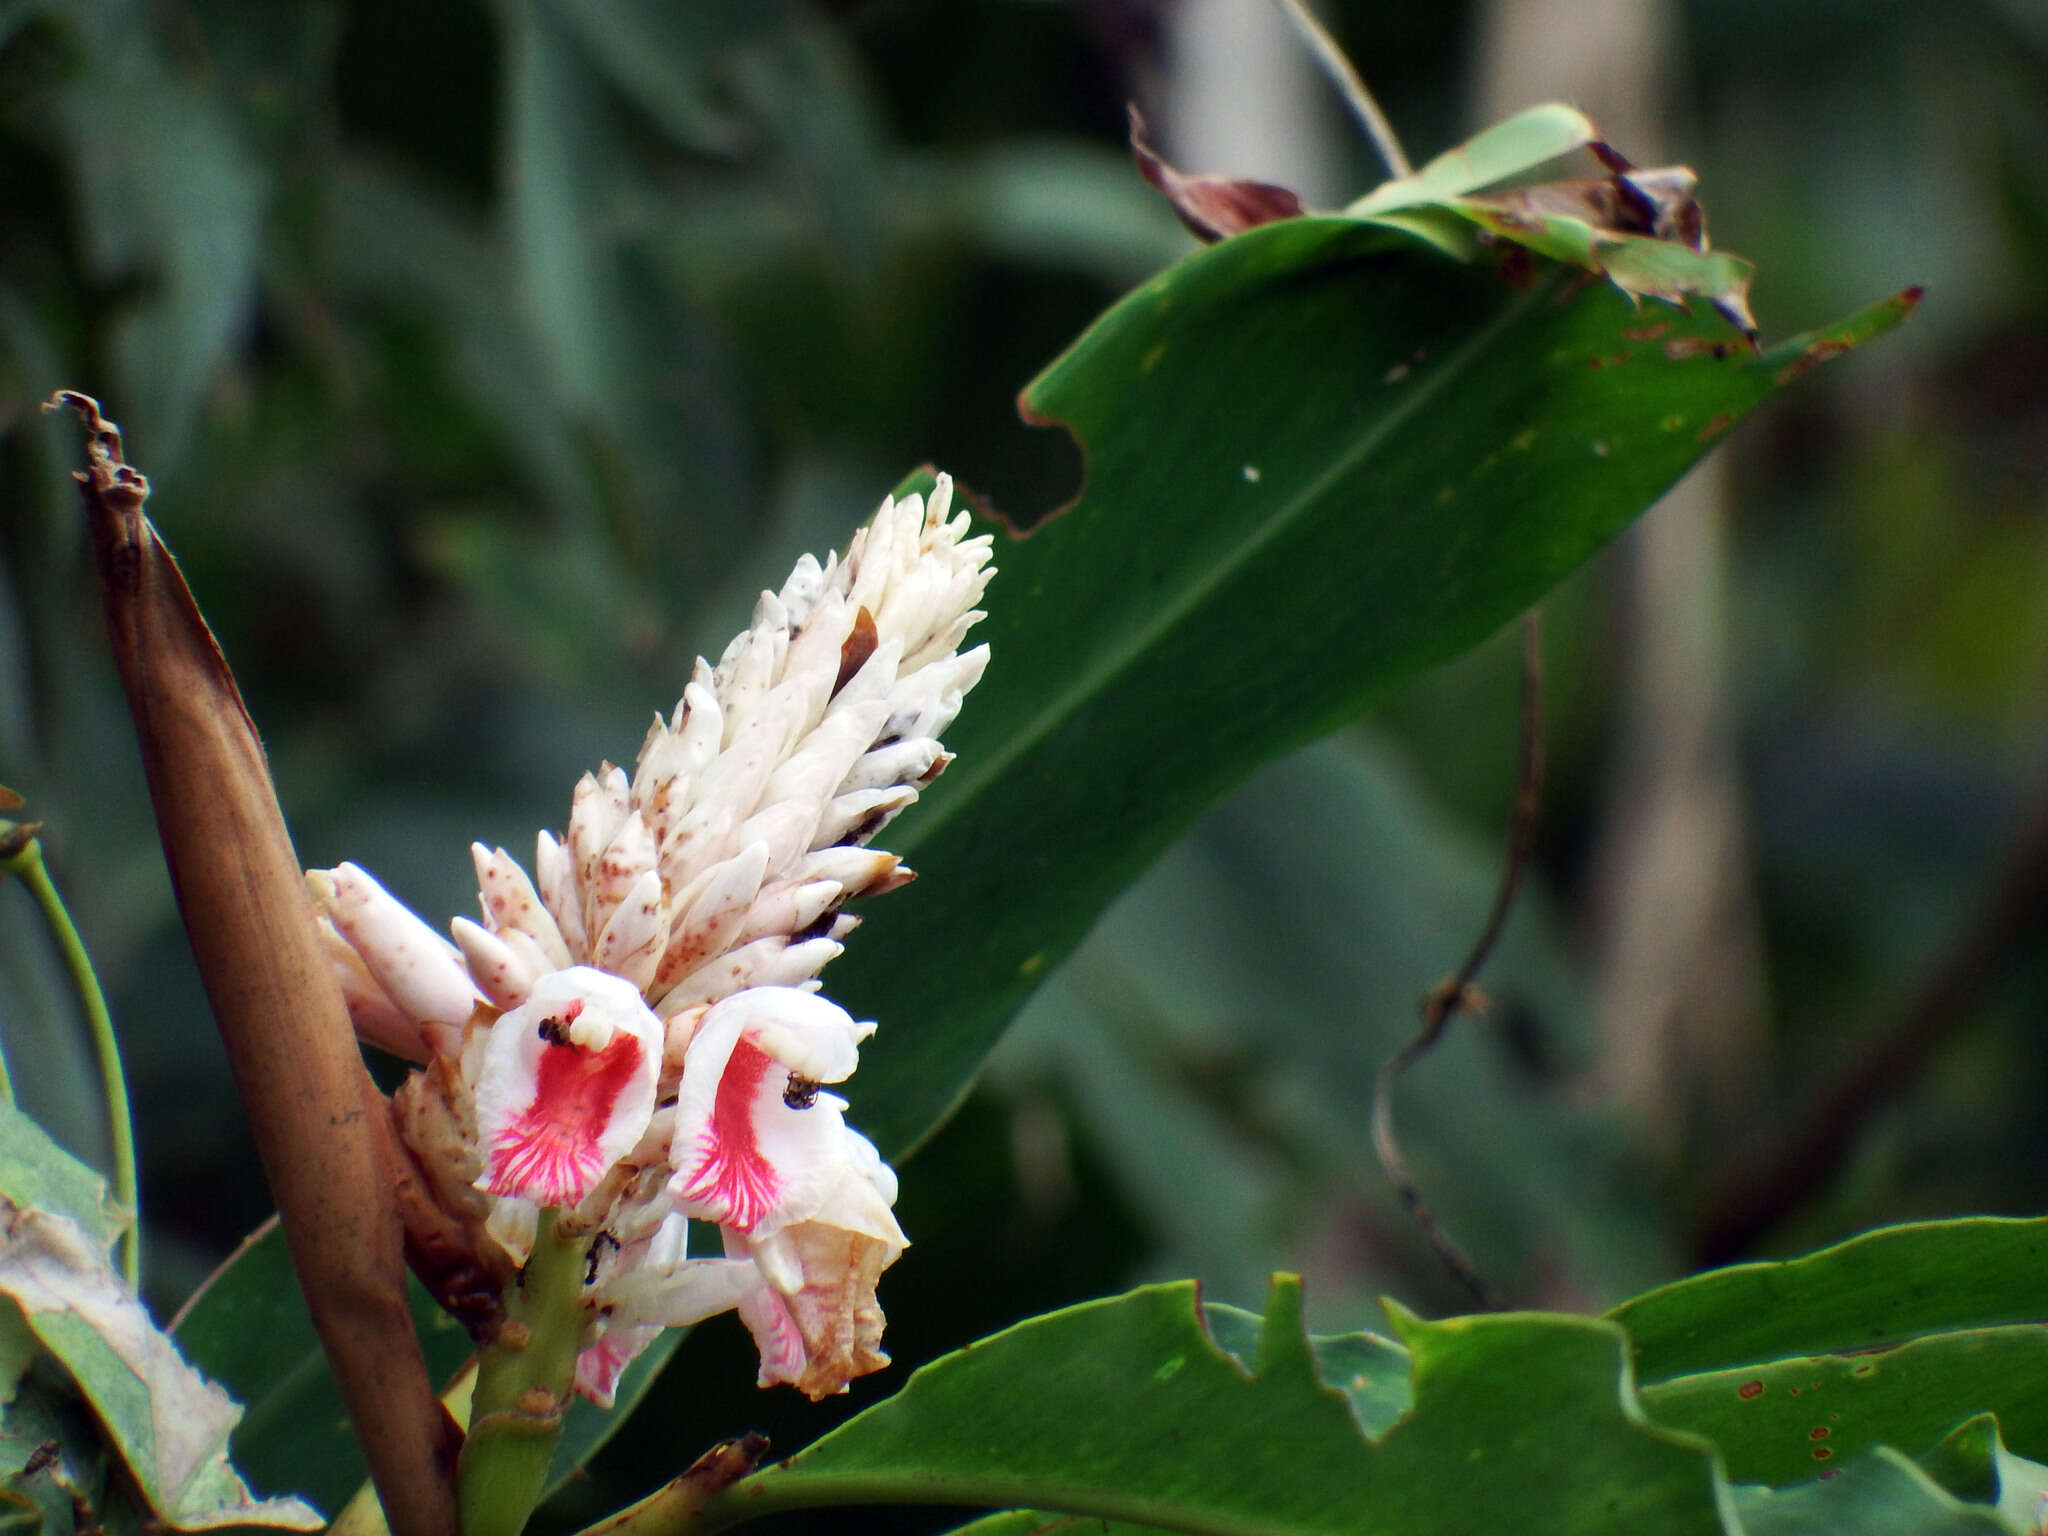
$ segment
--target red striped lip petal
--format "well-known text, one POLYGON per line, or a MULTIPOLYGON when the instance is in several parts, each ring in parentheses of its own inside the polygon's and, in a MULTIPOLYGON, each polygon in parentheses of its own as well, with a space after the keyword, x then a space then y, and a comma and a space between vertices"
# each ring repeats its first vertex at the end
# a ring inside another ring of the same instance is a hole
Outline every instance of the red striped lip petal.
POLYGON ((686 1214, 748 1235, 764 1235, 811 1216, 843 1173, 844 1101, 820 1091, 823 1083, 844 1081, 858 1063, 857 1043, 869 1030, 831 1002, 800 989, 758 986, 718 1002, 700 1021, 685 1052, 670 1157, 676 1171, 668 1189, 686 1214))
POLYGON ((782 1189, 782 1181, 763 1152, 756 1131, 754 1106, 766 1077, 778 1066, 772 1057, 744 1037, 736 1043, 721 1075, 708 1127, 698 1139, 693 1159, 680 1176, 680 1198, 722 1212, 721 1221, 742 1231, 750 1230, 770 1213, 782 1189))
POLYGON ((491 1194, 520 1197, 548 1207, 574 1207, 639 1139, 651 1118, 662 1045, 662 1026, 629 982, 585 966, 540 977, 527 1003, 500 1018, 493 1026, 476 1092, 479 1132, 488 1162, 477 1186, 491 1194))
MULTIPOLYGON (((621 1097, 639 1073, 645 1053, 637 1037, 620 1032, 602 1049, 588 1052, 572 1043, 544 1043, 538 1057, 533 1103, 492 1137, 487 1192, 531 1199, 548 1206, 569 1206, 579 1202, 615 1159, 606 1155, 600 1139, 616 1115, 621 1097)), ((562 1028, 566 1020, 549 1019, 539 1029, 562 1028)))

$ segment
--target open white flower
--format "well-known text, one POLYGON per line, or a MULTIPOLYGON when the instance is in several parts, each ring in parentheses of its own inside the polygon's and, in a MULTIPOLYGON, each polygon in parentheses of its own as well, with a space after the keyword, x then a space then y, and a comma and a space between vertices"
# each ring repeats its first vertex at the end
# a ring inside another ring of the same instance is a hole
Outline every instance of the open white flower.
POLYGON ((858 1065, 857 1043, 873 1031, 821 997, 796 989, 759 986, 725 999, 706 1013, 686 1048, 670 1156, 676 1171, 669 1188, 679 1208, 689 1216, 760 1236, 814 1214, 837 1182, 845 1101, 821 1091, 821 1084, 843 1082, 858 1065))
POLYGON ((523 1259, 541 1206, 565 1211, 595 1238, 580 1389, 602 1401, 652 1332, 737 1306, 763 1345, 762 1381, 790 1380, 817 1396, 882 1363, 873 1282, 906 1242, 889 1213, 896 1181, 822 1085, 846 1080, 871 1029, 815 994, 818 974, 857 922, 842 904, 911 879, 894 856, 865 845, 951 761, 938 740, 986 665, 987 647, 959 650, 989 576, 989 540, 951 512, 952 482, 942 474, 930 496, 887 501, 840 558, 803 559, 714 666, 698 661, 673 716, 654 720, 631 774, 608 764, 576 785, 565 837, 540 833, 531 877, 506 850, 474 846, 483 920, 455 919, 449 945, 353 864, 309 874, 327 945, 362 1038, 429 1067, 395 1095, 398 1123, 442 1219, 470 1233, 482 1256, 465 1276, 523 1259), (690 1216, 722 1226, 728 1257, 688 1258, 681 1237, 690 1216))
POLYGON ((522 1005, 500 1017, 488 1032, 482 1066, 473 1090, 486 1166, 475 1185, 493 1194, 513 1196, 551 1207, 574 1207, 640 1140, 652 1116, 665 1039, 664 1029, 629 982, 581 965, 541 976, 522 1005))

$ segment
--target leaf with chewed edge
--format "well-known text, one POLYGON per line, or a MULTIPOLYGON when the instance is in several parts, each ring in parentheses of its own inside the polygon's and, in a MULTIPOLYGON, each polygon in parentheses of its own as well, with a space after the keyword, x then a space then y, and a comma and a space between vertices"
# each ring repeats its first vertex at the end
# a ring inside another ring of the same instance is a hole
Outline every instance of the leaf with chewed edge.
POLYGON ((1547 1314, 1504 1314, 1426 1322, 1388 1307, 1414 1366, 1414 1404, 1376 1440, 1363 1433, 1348 1397, 1325 1382, 1300 1322, 1299 1281, 1276 1276, 1249 1370, 1204 1331, 1193 1283, 1160 1285, 1038 1317, 923 1367, 896 1396, 860 1414, 810 1447, 714 1496, 689 1529, 707 1532, 788 1508, 880 1503, 980 1504, 1056 1510, 1177 1531, 1262 1536, 1347 1532, 1385 1536, 1446 1536, 1496 1528, 1521 1533, 1721 1533, 1725 1495, 1707 1442, 1648 1425, 1632 1400, 1620 1330, 1597 1320, 1547 1314))
POLYGON ((851 1094, 854 1118, 892 1158, 917 1145, 955 1103, 1012 1016, 1121 888, 1257 767, 1345 722, 1404 679, 1467 648, 1515 616, 1620 531, 1746 413, 1812 366, 1890 328, 1915 307, 1913 292, 1757 356, 1718 317, 1636 309, 1617 291, 1554 267, 1523 291, 1395 232, 1339 217, 1267 223, 1181 262, 1118 303, 1023 393, 1026 412, 1071 431, 1088 456, 1081 498, 1021 540, 999 538, 980 637, 991 646, 990 669, 947 736, 957 760, 889 837, 921 880, 874 907, 829 978, 836 999, 882 1024, 851 1094))
POLYGON ((1991 1506, 1957 1500, 1904 1455, 1886 1446, 1872 1451, 1831 1479, 1786 1489, 1746 1486, 1735 1489, 1735 1502, 1744 1536, 2023 1536, 2027 1528, 2006 1522, 1991 1506))
POLYGON ((2048 1219, 1970 1218, 1917 1223, 1874 1231, 1799 1259, 1734 1266, 1681 1280, 1623 1303, 1607 1315, 1628 1330, 1643 1408, 1658 1422, 1710 1437, 1720 1448, 1731 1478, 1780 1485, 1830 1474, 1878 1446, 1918 1456, 1971 1416, 1996 1414, 2002 1454, 2016 1470, 2048 1458, 2048 1328, 2042 1325, 2041 1265, 2048 1256, 2048 1219))

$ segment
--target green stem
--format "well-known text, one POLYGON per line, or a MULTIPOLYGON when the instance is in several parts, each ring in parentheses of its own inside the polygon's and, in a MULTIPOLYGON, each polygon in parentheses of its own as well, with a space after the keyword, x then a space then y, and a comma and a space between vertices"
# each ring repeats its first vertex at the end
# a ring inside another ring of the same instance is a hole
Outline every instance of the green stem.
POLYGON ((557 1211, 541 1210, 533 1249, 516 1288, 507 1297, 506 1319, 497 1336, 480 1354, 468 1433, 458 1465, 457 1490, 463 1536, 518 1536, 542 1493, 569 1402, 583 1316, 580 1302, 590 1236, 564 1237, 557 1230, 557 1211))
POLYGON ((110 1014, 83 943, 43 861, 39 840, 32 834, 20 839, 22 828, 0 822, 5 834, 0 840, 0 868, 22 879, 34 896, 71 975, 97 1055, 109 1118, 115 1196, 132 1214, 121 1240, 123 1274, 131 1290, 139 1288, 139 1193, 129 1096, 110 1014))

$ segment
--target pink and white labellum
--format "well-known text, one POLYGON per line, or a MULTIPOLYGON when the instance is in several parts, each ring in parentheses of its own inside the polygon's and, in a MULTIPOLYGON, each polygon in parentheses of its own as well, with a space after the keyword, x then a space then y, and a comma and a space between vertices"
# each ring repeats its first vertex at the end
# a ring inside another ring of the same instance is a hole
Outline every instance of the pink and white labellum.
POLYGON ((530 1200, 541 1206, 568 1208, 580 1202, 615 1163, 636 1145, 652 1116, 663 1045, 663 1027, 630 981, 579 965, 538 978, 524 1004, 501 1017, 491 1030, 475 1092, 479 1137, 487 1165, 475 1185, 488 1193, 530 1200))
POLYGON ((683 1212, 751 1236, 765 1235, 813 1214, 840 1180, 845 1102, 820 1087, 847 1079, 858 1064, 858 1043, 874 1030, 817 994, 786 987, 753 987, 720 1001, 705 1013, 686 1049, 670 1157, 676 1171, 669 1187, 683 1212))

